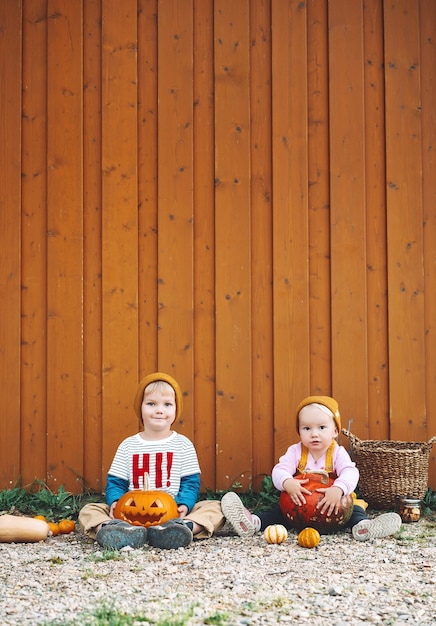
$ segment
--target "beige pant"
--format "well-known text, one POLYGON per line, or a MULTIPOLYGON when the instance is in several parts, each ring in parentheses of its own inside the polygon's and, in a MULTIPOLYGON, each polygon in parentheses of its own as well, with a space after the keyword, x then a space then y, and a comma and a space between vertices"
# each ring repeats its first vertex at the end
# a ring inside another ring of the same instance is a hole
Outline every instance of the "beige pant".
MULTIPOLYGON (((190 520, 205 529, 195 535, 195 539, 203 539, 211 537, 214 533, 222 528, 225 522, 221 509, 220 502, 213 500, 205 500, 196 503, 191 511, 185 519, 190 520)), ((109 506, 104 503, 89 503, 82 508, 79 514, 79 522, 83 532, 94 540, 96 536, 96 529, 100 524, 105 523, 111 520, 109 513, 109 506)))

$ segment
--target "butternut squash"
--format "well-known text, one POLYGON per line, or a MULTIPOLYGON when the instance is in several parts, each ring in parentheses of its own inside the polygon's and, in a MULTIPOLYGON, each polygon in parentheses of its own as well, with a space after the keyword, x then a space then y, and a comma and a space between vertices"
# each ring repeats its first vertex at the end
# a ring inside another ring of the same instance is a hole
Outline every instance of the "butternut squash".
POLYGON ((17 542, 31 543, 41 541, 47 538, 49 531, 49 527, 47 523, 41 520, 27 517, 22 517, 6 514, 0 516, 0 542, 8 543, 17 542))

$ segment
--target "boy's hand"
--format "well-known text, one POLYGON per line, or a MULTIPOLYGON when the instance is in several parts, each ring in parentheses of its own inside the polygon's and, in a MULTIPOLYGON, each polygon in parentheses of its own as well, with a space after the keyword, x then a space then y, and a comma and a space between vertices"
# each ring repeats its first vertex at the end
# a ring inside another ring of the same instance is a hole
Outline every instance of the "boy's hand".
POLYGON ((299 506, 306 503, 305 494, 310 496, 312 492, 305 488, 304 485, 310 480, 308 479, 298 480, 293 478, 289 478, 284 481, 283 486, 284 490, 288 493, 292 501, 299 506))
POLYGON ((109 515, 113 520, 114 518, 114 510, 117 504, 118 500, 114 502, 113 502, 110 507, 109 515))
POLYGON ((336 514, 338 513, 342 498, 344 494, 341 488, 336 486, 332 486, 328 488, 322 488, 316 489, 316 491, 324 494, 324 496, 319 502, 316 508, 321 509, 321 513, 326 513, 329 515, 333 513, 333 510, 336 514))
POLYGON ((185 518, 188 512, 188 507, 185 505, 179 505, 178 508, 179 518, 185 518))

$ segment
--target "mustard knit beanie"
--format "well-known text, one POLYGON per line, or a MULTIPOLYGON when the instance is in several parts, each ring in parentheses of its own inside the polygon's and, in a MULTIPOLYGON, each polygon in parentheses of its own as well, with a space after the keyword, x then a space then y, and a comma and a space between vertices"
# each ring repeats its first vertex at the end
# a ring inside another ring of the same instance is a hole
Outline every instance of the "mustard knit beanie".
POLYGON ((167 382, 174 390, 176 405, 176 421, 182 413, 183 405, 183 400, 181 390, 176 380, 167 374, 160 372, 157 372, 150 374, 141 380, 138 386, 134 402, 134 410, 141 423, 142 421, 141 407, 143 400, 145 387, 154 382, 161 381, 167 382))
POLYGON ((310 404, 318 404, 322 405, 326 407, 330 410, 333 415, 336 426, 339 435, 341 431, 341 422, 339 410, 337 401, 333 398, 328 396, 309 396, 302 401, 297 408, 296 416, 296 420, 297 432, 299 432, 299 413, 302 408, 310 404))

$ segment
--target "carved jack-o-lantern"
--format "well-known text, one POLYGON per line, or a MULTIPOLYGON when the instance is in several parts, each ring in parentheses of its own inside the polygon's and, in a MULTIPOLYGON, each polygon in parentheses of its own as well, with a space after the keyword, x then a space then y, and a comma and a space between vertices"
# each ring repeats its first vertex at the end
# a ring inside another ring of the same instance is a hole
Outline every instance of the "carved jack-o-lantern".
POLYGON ((154 490, 149 490, 149 482, 148 475, 144 476, 144 490, 132 490, 123 495, 118 501, 114 510, 114 517, 136 526, 142 526, 146 527, 158 525, 167 521, 178 517, 178 507, 173 497, 168 493, 164 491, 154 490))
POLYGON ((287 492, 282 492, 280 496, 280 507, 284 515, 292 524, 297 530, 301 530, 309 526, 316 529, 322 534, 326 534, 337 531, 345 525, 351 517, 353 509, 353 501, 351 496, 344 496, 341 500, 341 504, 338 513, 333 512, 332 514, 322 513, 316 506, 323 497, 323 493, 315 491, 316 489, 330 487, 334 481, 325 470, 312 470, 296 476, 294 478, 301 479, 309 478, 309 482, 303 486, 312 492, 311 495, 305 495, 306 503, 301 505, 296 505, 291 499, 287 492))

